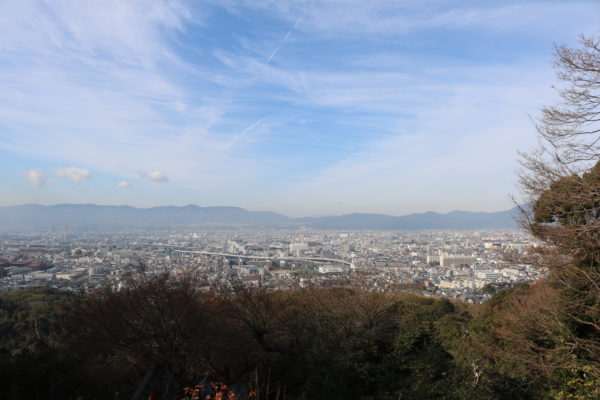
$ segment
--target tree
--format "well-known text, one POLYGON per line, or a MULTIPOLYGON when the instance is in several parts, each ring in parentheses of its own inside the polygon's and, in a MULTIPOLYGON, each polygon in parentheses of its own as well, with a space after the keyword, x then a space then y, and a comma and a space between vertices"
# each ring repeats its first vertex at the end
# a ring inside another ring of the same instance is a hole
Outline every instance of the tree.
POLYGON ((580 37, 580 48, 557 46, 555 50, 555 66, 558 78, 563 84, 558 90, 561 100, 558 104, 543 108, 541 117, 536 125, 539 141, 539 148, 530 154, 523 154, 520 183, 530 200, 531 207, 523 210, 523 224, 532 234, 547 243, 540 251, 542 264, 549 268, 548 285, 553 289, 552 299, 539 303, 539 307, 528 307, 513 321, 516 325, 504 327, 510 332, 514 343, 518 342, 522 353, 535 358, 540 369, 553 374, 563 374, 565 380, 583 372, 592 379, 600 377, 600 266, 600 37, 580 37))
POLYGON ((91 343, 97 348, 102 348, 111 354, 120 354, 141 370, 156 364, 178 379, 200 378, 207 367, 205 344, 210 333, 210 322, 215 319, 213 310, 214 296, 204 289, 203 281, 192 271, 177 279, 171 279, 167 274, 150 277, 142 271, 128 278, 122 288, 109 286, 100 292, 82 297, 73 308, 70 317, 69 330, 75 340, 91 343))
POLYGON ((556 105, 544 107, 541 111, 542 115, 536 125, 539 142, 539 148, 530 154, 523 153, 522 165, 523 169, 520 175, 520 182, 526 193, 535 197, 548 190, 553 183, 564 177, 579 174, 586 171, 600 159, 600 37, 586 37, 582 35, 580 41, 582 48, 573 49, 565 46, 555 46, 555 67, 557 71, 557 77, 564 85, 557 89, 562 101, 556 105))

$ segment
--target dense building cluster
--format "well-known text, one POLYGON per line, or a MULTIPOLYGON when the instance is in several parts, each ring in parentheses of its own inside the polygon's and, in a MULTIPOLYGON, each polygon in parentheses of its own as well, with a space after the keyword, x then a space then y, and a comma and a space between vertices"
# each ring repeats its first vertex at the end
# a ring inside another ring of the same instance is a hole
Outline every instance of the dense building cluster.
POLYGON ((118 286, 128 274, 143 266, 148 274, 178 274, 193 269, 203 275, 208 285, 225 285, 233 280, 247 285, 268 285, 276 289, 313 286, 336 286, 357 285, 370 290, 390 290, 421 293, 427 295, 458 298, 477 303, 485 299, 498 288, 538 280, 546 271, 526 261, 536 244, 527 234, 516 231, 307 231, 179 230, 174 231, 146 232, 142 231, 110 233, 57 231, 41 233, 15 233, 0 235, 0 290, 8 290, 41 285, 76 291, 89 291, 110 284, 118 286))

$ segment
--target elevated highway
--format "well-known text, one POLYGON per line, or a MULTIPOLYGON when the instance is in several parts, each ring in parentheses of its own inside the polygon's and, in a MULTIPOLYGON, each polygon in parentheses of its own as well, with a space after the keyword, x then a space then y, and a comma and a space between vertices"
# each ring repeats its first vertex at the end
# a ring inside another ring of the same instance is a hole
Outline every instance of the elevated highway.
POLYGON ((345 260, 339 259, 326 258, 314 257, 274 257, 250 255, 237 254, 214 252, 203 251, 185 250, 173 250, 173 252, 188 254, 192 254, 207 255, 212 256, 233 258, 250 259, 259 260, 282 261, 304 261, 328 263, 337 263, 344 264, 350 266, 354 265, 350 262, 345 260))

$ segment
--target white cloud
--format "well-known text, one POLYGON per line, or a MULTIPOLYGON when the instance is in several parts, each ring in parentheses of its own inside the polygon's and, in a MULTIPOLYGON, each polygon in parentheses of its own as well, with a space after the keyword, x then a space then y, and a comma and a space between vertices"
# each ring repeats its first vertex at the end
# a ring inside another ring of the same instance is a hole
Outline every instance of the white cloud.
MULTIPOLYGON (((503 31, 527 30, 532 28, 539 29, 542 20, 544 29, 551 31, 558 29, 567 30, 570 34, 574 24, 563 24, 557 25, 554 21, 566 20, 585 23, 589 14, 597 13, 599 8, 596 1, 572 1, 568 2, 538 1, 504 1, 499 3, 489 2, 455 2, 439 1, 429 2, 425 7, 422 1, 409 0, 401 1, 377 0, 334 0, 324 1, 288 0, 233 0, 226 2, 218 0, 217 4, 226 6, 230 12, 236 14, 245 8, 257 9, 277 16, 293 23, 301 16, 303 22, 294 28, 314 34, 333 35, 341 34, 358 35, 370 34, 385 35, 407 34, 419 30, 434 28, 461 29, 475 27, 481 29, 503 31)), ((591 26, 579 26, 584 31, 591 26)))
POLYGON ((115 175, 158 169, 166 176, 176 176, 182 180, 207 182, 207 178, 221 179, 234 172, 244 182, 242 175, 253 176, 260 162, 242 151, 264 129, 241 132, 257 118, 253 116, 237 121, 222 116, 238 110, 219 88, 230 84, 227 74, 206 70, 202 64, 189 64, 178 56, 179 34, 193 24, 203 23, 197 7, 187 7, 184 1, 103 1, 46 3, 24 0, 12 3, 0 2, 0 49, 11 56, 0 65, 0 149, 42 160, 60 160, 71 165, 84 164, 95 171, 115 175), (241 173, 235 171, 240 160, 246 164, 241 173), (188 84, 189 80, 194 80, 193 91, 188 84))
POLYGON ((170 179, 165 175, 159 171, 155 170, 147 173, 141 174, 142 179, 157 183, 167 183, 170 179))
POLYGON ((117 183, 117 187, 122 188, 130 188, 132 186, 129 182, 125 181, 121 181, 117 183))
POLYGON ((28 171, 27 171, 26 175, 28 179, 34 187, 39 187, 52 183, 52 180, 47 177, 41 170, 37 169, 32 169, 28 171))
POLYGON ((102 54, 115 58, 116 61, 134 65, 153 64, 165 57, 172 57, 162 39, 163 29, 180 30, 185 20, 191 17, 189 10, 178 1, 157 0, 150 2, 135 0, 125 2, 116 0, 91 0, 84 2, 69 0, 54 2, 25 0, 17 2, 1 2, 0 7, 0 20, 4 35, 0 42, 0 47, 12 51, 31 51, 53 57, 67 53, 79 60, 88 62, 102 54))
POLYGON ((92 178, 92 174, 89 170, 81 168, 73 167, 67 167, 65 168, 60 168, 55 170, 55 175, 60 178, 69 180, 75 184, 79 184, 92 178))

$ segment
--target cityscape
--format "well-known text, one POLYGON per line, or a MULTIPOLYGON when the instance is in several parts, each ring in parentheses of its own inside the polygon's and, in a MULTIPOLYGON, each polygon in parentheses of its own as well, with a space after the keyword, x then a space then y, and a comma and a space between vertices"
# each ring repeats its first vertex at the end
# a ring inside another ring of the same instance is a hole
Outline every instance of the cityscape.
POLYGON ((6 0, 0 2, 0 358, 0 400, 349 400, 600 400, 600 0, 413 1, 271 0, 6 0))
POLYGON ((127 275, 142 268, 150 275, 167 273, 176 276, 191 270, 201 274, 207 285, 225 286, 235 281, 250 286, 265 285, 275 290, 309 287, 359 286, 365 290, 402 292, 457 299, 480 304, 498 289, 539 280, 545 273, 545 269, 531 264, 533 250, 537 243, 531 236, 515 230, 451 231, 393 231, 243 230, 175 230, 108 233, 80 230, 73 233, 65 228, 41 233, 3 234, 0 238, 0 290, 4 291, 35 286, 48 286, 76 292, 94 291, 109 285, 120 286, 127 275))

